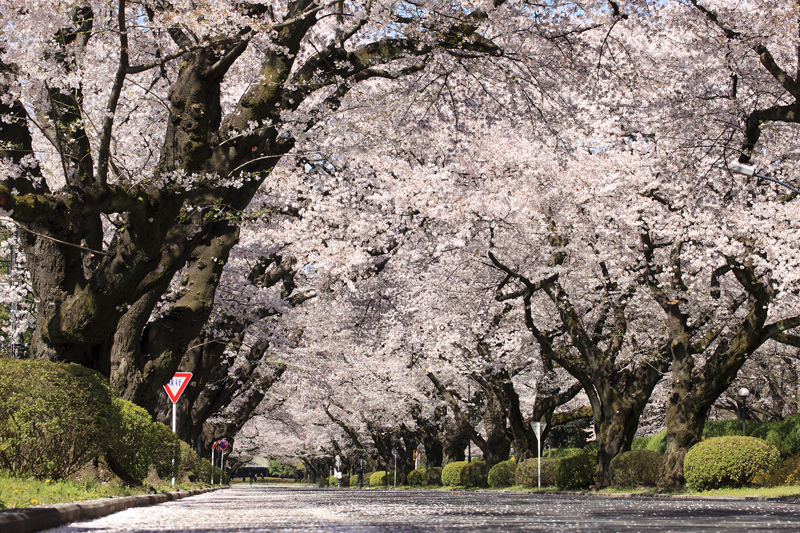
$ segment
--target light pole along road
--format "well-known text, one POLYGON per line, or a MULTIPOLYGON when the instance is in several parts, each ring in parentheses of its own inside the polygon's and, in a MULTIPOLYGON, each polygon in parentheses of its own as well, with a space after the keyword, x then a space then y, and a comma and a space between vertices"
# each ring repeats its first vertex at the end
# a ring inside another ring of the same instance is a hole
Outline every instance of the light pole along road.
POLYGON ((145 508, 133 508, 90 522, 76 523, 49 530, 50 533, 179 532, 229 532, 246 533, 273 532, 387 532, 596 532, 638 531, 651 532, 800 532, 800 504, 788 502, 654 497, 617 497, 589 495, 570 495, 500 491, 395 490, 318 489, 309 487, 256 485, 235 485, 231 488, 145 508))

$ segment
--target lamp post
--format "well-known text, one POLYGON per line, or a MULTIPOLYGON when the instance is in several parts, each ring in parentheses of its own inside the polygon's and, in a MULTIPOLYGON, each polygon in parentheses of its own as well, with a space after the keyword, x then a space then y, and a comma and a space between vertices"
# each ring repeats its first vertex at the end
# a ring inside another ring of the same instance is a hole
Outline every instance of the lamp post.
MULTIPOLYGON (((468 424, 471 425, 471 390, 470 383, 468 380, 467 408, 467 412, 468 424)), ((471 439, 468 439, 468 463, 472 462, 471 461, 471 439)))
POLYGON ((795 192, 800 194, 800 191, 792 186, 786 183, 771 177, 764 175, 755 173, 755 168, 752 166, 740 163, 737 160, 728 164, 727 167, 730 171, 734 173, 752 177, 752 176, 774 182, 795 192))
POLYGON ((742 435, 745 436, 746 434, 746 400, 750 393, 749 389, 745 387, 741 387, 738 393, 742 400, 742 435))

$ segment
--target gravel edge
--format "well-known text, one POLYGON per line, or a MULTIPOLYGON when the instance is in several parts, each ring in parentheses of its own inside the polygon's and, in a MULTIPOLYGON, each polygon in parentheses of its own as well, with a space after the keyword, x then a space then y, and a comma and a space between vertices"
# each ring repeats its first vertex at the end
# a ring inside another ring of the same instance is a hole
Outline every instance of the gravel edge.
POLYGON ((208 488, 174 492, 110 498, 98 500, 14 510, 0 511, 0 530, 4 533, 31 533, 60 526, 72 522, 89 520, 105 516, 133 507, 147 506, 172 501, 213 491, 219 490, 219 486, 208 488))

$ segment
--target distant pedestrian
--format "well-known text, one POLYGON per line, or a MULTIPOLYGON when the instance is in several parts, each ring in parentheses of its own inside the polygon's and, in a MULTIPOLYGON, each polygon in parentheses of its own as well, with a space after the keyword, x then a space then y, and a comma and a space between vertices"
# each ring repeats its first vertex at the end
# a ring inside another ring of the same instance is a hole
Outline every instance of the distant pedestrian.
POLYGON ((363 467, 359 466, 356 471, 357 476, 358 480, 358 488, 361 489, 363 488, 363 484, 364 474, 363 467))

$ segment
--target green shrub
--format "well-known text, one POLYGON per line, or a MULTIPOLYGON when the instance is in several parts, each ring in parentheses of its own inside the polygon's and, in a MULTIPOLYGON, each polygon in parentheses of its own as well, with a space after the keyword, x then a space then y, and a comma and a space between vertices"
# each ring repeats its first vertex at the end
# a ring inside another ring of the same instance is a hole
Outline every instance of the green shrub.
MULTIPOLYGON (((356 474, 352 474, 354 475, 349 476, 349 483, 351 487, 357 487, 358 485, 358 477, 356 474)), ((363 478, 363 486, 368 486, 369 484, 370 475, 369 474, 365 472, 363 478)))
POLYGON ((480 459, 467 463, 463 470, 465 478, 465 482, 464 485, 468 487, 486 487, 486 462, 480 459))
POLYGON ((766 473, 776 469, 780 463, 780 453, 775 447, 762 440, 750 437, 736 436, 708 438, 692 447, 686 455, 684 462, 684 475, 689 487, 696 490, 704 490, 720 487, 739 487, 752 480, 758 472, 766 473))
POLYGON ((752 482, 757 485, 768 486, 791 486, 800 484, 800 456, 791 456, 782 461, 781 465, 774 471, 762 472, 757 473, 752 482))
POLYGON ((425 475, 424 485, 429 486, 442 486, 442 468, 440 467, 426 468, 425 475))
POLYGON ((595 483, 597 460, 596 456, 588 454, 580 454, 563 458, 559 461, 555 471, 555 485, 560 490, 567 490, 587 488, 595 483))
POLYGON ((181 470, 198 468, 196 476, 200 476, 200 466, 194 463, 196 455, 190 447, 178 439, 172 431, 163 424, 153 421, 149 414, 142 408, 130 402, 116 398, 114 402, 121 418, 120 428, 115 439, 109 446, 106 452, 109 465, 118 476, 127 482, 136 485, 145 485, 149 465, 154 465, 158 475, 161 479, 171 478, 173 474, 173 458, 175 463, 182 466, 181 470), (187 454, 185 466, 182 461, 183 454, 187 454))
POLYGON ((611 460, 609 468, 610 485, 619 488, 646 486, 655 486, 660 475, 663 459, 661 455, 653 451, 647 450, 632 450, 618 455, 611 460))
POLYGON ((329 476, 327 480, 327 486, 330 487, 337 487, 338 485, 338 478, 335 476, 329 476))
POLYGON ((323 488, 327 488, 329 483, 329 478, 323 476, 318 479, 317 483, 318 487, 323 488))
MULTIPOLYGON (((710 438, 724 436, 742 436, 742 421, 734 419, 730 420, 706 421, 704 425, 703 434, 703 438, 710 438)), ((745 429, 748 436, 758 430, 764 424, 754 420, 747 420, 745 429)))
POLYGON ((381 470, 373 473, 369 478, 369 485, 375 487, 383 485, 389 486, 394 484, 394 471, 385 471, 381 470))
MULTIPOLYGON (((349 487, 350 485, 350 476, 347 474, 342 474, 341 486, 344 487, 349 487)), ((356 477, 358 476, 354 476, 352 477, 356 477)))
POLYGON ((647 450, 655 452, 659 454, 664 454, 666 450, 666 428, 657 434, 646 437, 642 437, 634 439, 631 448, 634 450, 647 450))
POLYGON ((788 457, 796 455, 800 455, 800 414, 793 415, 781 421, 771 422, 762 424, 751 432, 749 436, 760 438, 778 448, 784 457, 788 457))
MULTIPOLYGON (((531 488, 535 488, 539 486, 539 467, 537 458, 530 458, 521 462, 516 469, 515 474, 515 485, 531 488)), ((541 460, 541 486, 555 486, 555 474, 556 466, 562 458, 551 458, 543 457, 541 460)))
POLYGON ((548 451, 548 458, 560 458, 567 457, 580 454, 585 453, 584 449, 580 448, 554 448, 548 451))
POLYGON ((39 360, 23 360, 0 358, 0 468, 16 473, 56 479, 70 476, 105 449, 112 440, 119 438, 120 415, 114 405, 115 395, 102 375, 79 365, 55 363, 39 360))
POLYGON ((489 486, 494 488, 507 487, 512 486, 515 481, 515 473, 517 465, 515 460, 512 459, 507 461, 501 462, 493 466, 489 471, 487 479, 489 486))
POLYGON ((411 485, 416 487, 421 486, 425 484, 426 476, 426 469, 422 468, 413 470, 408 474, 407 478, 407 482, 411 485))
POLYGON ((465 461, 458 461, 447 464, 442 470, 441 477, 442 486, 467 486, 467 481, 465 468, 468 463, 465 461))

